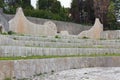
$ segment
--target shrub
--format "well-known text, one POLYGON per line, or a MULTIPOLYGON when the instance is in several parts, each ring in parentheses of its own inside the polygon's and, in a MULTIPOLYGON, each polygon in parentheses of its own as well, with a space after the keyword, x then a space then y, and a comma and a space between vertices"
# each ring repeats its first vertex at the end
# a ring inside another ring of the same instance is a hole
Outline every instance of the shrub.
POLYGON ((16 34, 16 33, 12 31, 8 31, 8 33, 9 35, 16 34))
POLYGON ((83 39, 89 39, 89 38, 85 36, 83 37, 81 38, 83 39))
POLYGON ((5 33, 0 33, 3 35, 7 35, 9 33, 3 32, 5 33))
POLYGON ((54 37, 60 39, 61 37, 57 35, 54 37))

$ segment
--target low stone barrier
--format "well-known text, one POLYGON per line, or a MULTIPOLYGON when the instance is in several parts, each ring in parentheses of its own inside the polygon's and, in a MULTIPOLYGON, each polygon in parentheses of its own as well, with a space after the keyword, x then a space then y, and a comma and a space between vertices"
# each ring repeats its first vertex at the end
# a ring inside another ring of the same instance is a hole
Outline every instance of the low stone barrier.
POLYGON ((60 71, 72 69, 76 69, 92 67, 120 67, 120 57, 76 57, 74 58, 63 58, 41 59, 25 60, 16 60, 12 61, 14 60, 6 61, 0 61, 0 80, 3 80, 5 78, 15 78, 15 80, 20 79, 27 78, 31 78, 31 80, 34 76, 38 76, 38 74, 44 75, 44 73, 46 74, 48 73, 60 71))
POLYGON ((120 30, 112 30, 110 31, 103 31, 101 34, 101 38, 104 39, 120 39, 120 30))

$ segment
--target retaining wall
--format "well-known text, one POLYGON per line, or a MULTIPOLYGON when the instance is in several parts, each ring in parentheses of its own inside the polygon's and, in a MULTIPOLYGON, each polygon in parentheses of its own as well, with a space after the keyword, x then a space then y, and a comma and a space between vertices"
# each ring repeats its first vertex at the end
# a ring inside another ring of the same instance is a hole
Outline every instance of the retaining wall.
POLYGON ((77 69, 91 67, 120 67, 120 57, 77 57, 79 58, 75 57, 77 58, 61 58, 47 59, 43 59, 27 60, 17 60, 11 61, 13 60, 7 61, 0 61, 0 75, 1 73, 0 78, 1 78, 0 80, 3 80, 3 78, 8 77, 20 79, 21 78, 31 78, 36 75, 42 73, 42 74, 47 73, 54 71, 54 72, 66 70, 73 69, 77 69))

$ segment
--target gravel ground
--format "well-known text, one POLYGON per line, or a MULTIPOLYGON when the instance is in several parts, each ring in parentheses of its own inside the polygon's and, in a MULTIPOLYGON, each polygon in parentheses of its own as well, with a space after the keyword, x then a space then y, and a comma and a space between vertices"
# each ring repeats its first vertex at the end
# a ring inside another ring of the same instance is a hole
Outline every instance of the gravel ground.
POLYGON ((109 68, 101 68, 97 67, 99 68, 89 68, 75 69, 63 71, 55 73, 50 75, 44 76, 35 77, 33 80, 120 80, 120 67, 116 67, 115 69, 115 67, 109 68))

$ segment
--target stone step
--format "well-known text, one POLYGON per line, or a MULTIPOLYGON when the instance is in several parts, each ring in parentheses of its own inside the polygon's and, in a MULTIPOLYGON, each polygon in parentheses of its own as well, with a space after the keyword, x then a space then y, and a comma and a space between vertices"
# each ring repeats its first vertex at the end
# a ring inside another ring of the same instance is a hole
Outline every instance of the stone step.
POLYGON ((58 39, 60 38, 48 37, 38 37, 24 36, 7 36, 5 37, 11 38, 15 40, 19 40, 28 41, 42 41, 46 42, 44 41, 51 42, 62 42, 75 43, 88 42, 106 42, 104 43, 109 42, 113 42, 117 43, 115 42, 120 42, 120 39, 112 40, 100 40, 86 39, 72 38, 62 38, 58 39))
POLYGON ((34 47, 47 47, 62 48, 89 48, 89 47, 93 48, 91 47, 95 48, 93 47, 98 48, 120 48, 120 42, 118 41, 107 40, 107 41, 96 40, 90 41, 92 40, 88 41, 90 40, 85 40, 83 41, 82 39, 80 43, 72 43, 74 42, 70 43, 60 42, 55 42, 41 41, 30 41, 20 40, 16 40, 6 39, 2 38, 1 40, 0 38, 0 45, 3 45, 10 46, 8 45, 19 46, 34 47))
POLYGON ((0 46, 0 55, 1 57, 6 56, 28 56, 39 55, 43 56, 44 55, 49 55, 47 56, 52 55, 58 55, 58 56, 62 55, 66 56, 64 55, 82 55, 97 54, 109 54, 118 53, 116 54, 120 53, 120 49, 108 48, 45 48, 31 47, 27 47, 13 46, 0 46))
POLYGON ((70 39, 66 39, 62 38, 60 39, 48 37, 43 38, 45 37, 38 37, 24 36, 12 36, 8 35, 10 36, 6 35, 8 36, 1 36, 4 37, 8 37, 10 39, 24 41, 35 41, 48 42, 56 42, 69 43, 90 43, 94 44, 92 43, 99 44, 105 44, 103 43, 108 44, 113 44, 113 45, 117 43, 118 44, 119 43, 120 45, 120 39, 116 40, 100 40, 86 39, 73 39, 75 38, 70 39))

